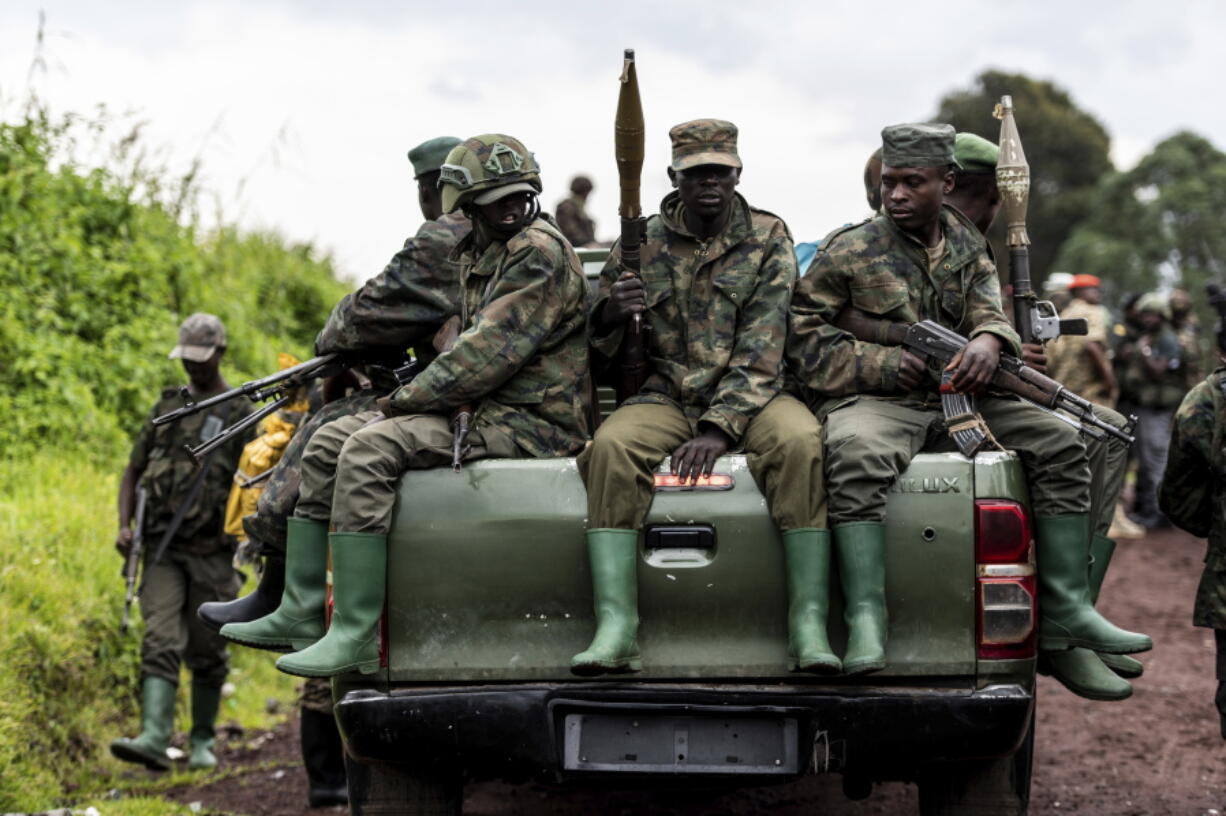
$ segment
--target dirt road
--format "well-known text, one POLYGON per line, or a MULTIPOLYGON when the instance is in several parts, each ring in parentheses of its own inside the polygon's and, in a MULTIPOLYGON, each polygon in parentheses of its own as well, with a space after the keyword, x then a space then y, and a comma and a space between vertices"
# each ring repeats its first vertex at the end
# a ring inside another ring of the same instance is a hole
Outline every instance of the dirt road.
MULTIPOLYGON (((1103 591, 1102 608, 1118 624, 1152 634, 1158 646, 1143 657, 1147 674, 1135 683, 1135 696, 1122 703, 1093 703, 1076 698, 1048 678, 1041 678, 1031 814, 1092 814, 1096 816, 1177 816, 1226 814, 1226 744, 1221 740, 1213 704, 1213 638, 1210 632, 1190 626, 1192 598, 1200 572, 1203 542, 1172 530, 1151 535, 1144 540, 1122 542, 1103 591)), ((587 814, 741 814, 768 812, 780 816, 820 813, 830 816, 915 813, 916 788, 899 783, 879 785, 868 799, 854 803, 843 799, 839 776, 811 778, 796 784, 709 798, 668 799, 636 792, 593 794, 560 792, 541 787, 492 784, 470 786, 464 812, 483 816, 587 814)), ((173 791, 176 800, 201 802, 204 811, 253 816, 284 816, 326 812, 305 810, 305 775, 298 764, 296 723, 274 733, 254 751, 222 750, 222 761, 240 772, 218 782, 173 791)))

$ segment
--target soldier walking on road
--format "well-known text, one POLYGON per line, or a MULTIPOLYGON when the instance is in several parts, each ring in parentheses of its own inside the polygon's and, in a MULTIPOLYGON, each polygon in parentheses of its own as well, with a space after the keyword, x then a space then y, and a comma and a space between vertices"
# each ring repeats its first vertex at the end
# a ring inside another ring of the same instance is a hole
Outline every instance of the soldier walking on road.
MULTIPOLYGON (((928 318, 971 338, 948 368, 952 388, 963 393, 983 392, 997 367, 1002 348, 1021 355, 1020 340, 1003 315, 997 273, 975 224, 943 201, 955 186, 955 134, 949 125, 896 125, 883 130, 882 198, 886 212, 862 224, 840 230, 824 240, 808 275, 801 280, 794 295, 788 353, 793 369, 814 395, 815 406, 826 427, 827 486, 835 549, 873 588, 872 638, 884 646, 886 625, 884 602, 885 507, 888 488, 925 444, 949 445, 941 424, 937 380, 920 359, 903 348, 862 341, 835 324, 847 306, 888 321, 909 323, 928 318)), ((1039 649, 1052 653, 1078 647, 1113 653, 1132 653, 1152 648, 1150 637, 1116 628, 1089 604, 1090 477, 1085 448, 1076 430, 1026 403, 985 395, 976 405, 998 440, 1018 453, 1029 479, 1034 509, 1039 568, 1039 649)), ((840 567, 846 584, 849 567, 840 567)))
POLYGON ((593 188, 593 183, 587 176, 579 175, 572 179, 570 187, 570 196, 558 203, 556 210, 556 219, 559 229, 574 247, 596 246, 595 223, 586 210, 586 202, 593 188))
POLYGON ((330 676, 349 671, 374 672, 378 665, 377 622, 384 603, 387 548, 397 478, 405 469, 437 467, 452 462, 453 429, 447 414, 462 404, 477 403, 464 452, 465 459, 567 456, 579 451, 586 437, 589 387, 583 325, 589 291, 574 251, 552 222, 540 217, 536 197, 542 187, 535 159, 518 140, 496 133, 468 139, 449 153, 441 174, 442 204, 448 213, 463 209, 474 228, 450 256, 460 271, 460 316, 463 330, 453 345, 375 410, 333 421, 316 432, 303 452, 301 492, 288 528, 287 588, 276 612, 250 624, 230 624, 222 632, 240 642, 255 641, 266 648, 299 650, 278 660, 278 669, 301 676, 330 676), (330 544, 332 558, 334 607, 330 628, 324 629, 325 566, 330 544))
MULTIPOLYGON (((660 214, 647 219, 638 277, 622 269, 618 244, 603 271, 599 297, 591 311, 589 339, 598 353, 609 360, 617 354, 630 316, 641 314, 650 374, 637 394, 629 398, 603 423, 577 463, 588 490, 587 542, 596 600, 597 631, 590 647, 572 660, 572 672, 585 675, 638 669, 637 559, 639 535, 652 500, 654 470, 670 455, 672 472, 689 481, 710 474, 719 455, 742 449, 783 538, 788 569, 790 654, 795 669, 836 674, 841 666, 826 638, 827 578, 830 554, 825 515, 820 427, 802 402, 781 391, 787 307, 797 273, 791 235, 781 218, 751 206, 735 191, 743 167, 737 152, 737 129, 730 122, 708 119, 679 124, 670 131, 674 154, 668 173, 676 190, 662 201, 660 214)), ((862 670, 854 653, 849 671, 862 670)))
MULTIPOLYGON (((1208 538, 1208 549, 1194 604, 1193 624, 1215 630, 1217 688, 1214 702, 1219 713, 1221 737, 1226 741, 1226 366, 1220 366, 1184 397, 1175 415, 1159 497, 1161 511, 1175 524, 1193 535, 1208 538)), ((1226 344, 1220 326, 1217 335, 1220 354, 1226 354, 1226 344)))
MULTIPOLYGON (((239 575, 232 566, 235 541, 223 531, 226 500, 241 451, 252 435, 236 435, 227 445, 207 455, 198 467, 184 447, 205 441, 249 413, 249 407, 234 399, 218 407, 157 428, 148 421, 137 435, 119 490, 119 532, 115 545, 125 557, 132 542, 133 509, 138 482, 149 494, 144 533, 146 544, 139 601, 146 627, 141 650, 141 694, 142 728, 138 737, 113 740, 110 749, 117 758, 159 770, 170 767, 166 752, 171 738, 181 663, 192 672, 189 768, 211 768, 217 764, 212 751, 222 686, 228 673, 228 656, 223 639, 201 624, 194 611, 202 602, 231 600, 239 589, 239 575)), ((229 389, 218 368, 227 343, 224 327, 216 316, 197 312, 186 319, 179 329, 179 342, 168 356, 180 360, 188 376, 191 401, 198 401, 229 389)), ((182 407, 187 402, 178 386, 166 388, 150 416, 155 417, 182 407)))

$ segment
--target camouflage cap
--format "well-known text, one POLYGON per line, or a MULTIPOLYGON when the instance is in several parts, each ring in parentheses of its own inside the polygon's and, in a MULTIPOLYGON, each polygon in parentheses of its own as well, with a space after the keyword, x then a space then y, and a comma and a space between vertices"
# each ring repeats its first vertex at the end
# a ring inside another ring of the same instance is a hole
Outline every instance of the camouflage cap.
POLYGON ((179 342, 167 356, 171 359, 184 359, 194 362, 203 362, 209 359, 217 349, 226 347, 226 334, 224 326, 219 318, 214 315, 206 313, 194 313, 184 320, 179 329, 179 342))
POLYGON ((738 128, 729 121, 713 119, 700 119, 679 124, 670 129, 669 134, 672 145, 672 170, 679 171, 706 164, 714 164, 741 168, 742 164, 737 151, 738 128))
POLYGON ((442 136, 425 141, 409 150, 407 154, 409 160, 412 164, 415 178, 439 170, 451 149, 461 143, 459 138, 448 136, 442 136))
POLYGON ((999 157, 999 145, 973 133, 960 132, 956 134, 954 154, 956 161, 965 172, 979 173, 995 172, 999 157))
POLYGON ((955 130, 950 124, 911 123, 888 126, 882 130, 882 164, 893 167, 944 167, 950 165, 960 166, 955 157, 955 130))

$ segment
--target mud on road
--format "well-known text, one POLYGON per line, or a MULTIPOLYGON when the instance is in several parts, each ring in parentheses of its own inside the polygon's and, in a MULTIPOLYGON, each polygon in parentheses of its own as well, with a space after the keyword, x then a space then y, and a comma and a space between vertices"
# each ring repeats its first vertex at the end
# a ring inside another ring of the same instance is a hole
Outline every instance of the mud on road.
MULTIPOLYGON (((1204 542, 1176 531, 1161 531, 1141 540, 1121 542, 1102 594, 1101 608, 1119 625, 1153 635, 1156 649, 1141 657, 1147 666, 1132 698, 1120 703, 1097 703, 1078 699, 1049 678, 1040 678, 1031 814, 1093 814, 1097 816, 1175 816, 1226 814, 1226 745, 1220 736, 1212 699, 1215 686, 1213 633, 1191 627, 1191 608, 1204 550, 1204 542)), ((832 774, 782 786, 708 797, 676 797, 638 792, 586 793, 492 783, 468 787, 464 813, 486 816, 558 816, 574 814, 751 814, 850 816, 917 812, 916 787, 899 783, 879 784, 868 799, 852 803, 842 796, 840 778, 832 774)), ((223 746, 220 759, 230 772, 227 778, 171 791, 177 801, 202 803, 204 812, 266 816, 345 812, 306 810, 306 777, 298 762, 297 724, 292 723, 272 733, 255 751, 223 746)))

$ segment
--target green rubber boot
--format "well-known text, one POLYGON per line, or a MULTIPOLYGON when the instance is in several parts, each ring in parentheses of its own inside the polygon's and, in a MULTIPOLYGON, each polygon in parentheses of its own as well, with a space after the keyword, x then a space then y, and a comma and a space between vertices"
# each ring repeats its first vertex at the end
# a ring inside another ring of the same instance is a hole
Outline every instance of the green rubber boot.
POLYGON ((785 554, 789 603, 788 620, 789 642, 789 668, 793 671, 801 671, 819 674, 838 674, 842 669, 842 663, 830 648, 826 631, 829 601, 830 557, 830 532, 824 529, 802 528, 782 532, 785 554))
POLYGON ((885 524, 876 522, 853 522, 836 526, 832 531, 838 560, 839 573, 845 600, 844 619, 848 628, 848 645, 843 661, 844 675, 855 675, 878 671, 886 666, 885 649, 887 634, 887 612, 885 594, 885 524))
POLYGON ((322 639, 303 650, 282 656, 276 663, 277 668, 289 674, 306 677, 329 677, 353 671, 368 675, 379 669, 379 622, 383 612, 386 593, 387 535, 370 533, 332 533, 329 537, 332 551, 333 611, 330 626, 322 639))
POLYGON ((171 765, 166 753, 173 726, 177 685, 164 678, 147 674, 142 680, 142 731, 136 738, 118 738, 109 745, 112 755, 121 760, 144 765, 151 770, 167 770, 171 765))
POLYGON ((221 627, 220 634, 228 640, 250 647, 283 652, 305 649, 325 635, 326 578, 328 543, 328 528, 326 523, 292 516, 287 522, 287 549, 285 569, 285 585, 280 604, 274 612, 252 621, 227 624, 221 627))
POLYGON ((587 530, 586 537, 592 578, 597 631, 589 647, 571 660, 571 672, 581 676, 640 671, 641 663, 637 641, 638 617, 637 592, 637 570, 639 533, 635 530, 599 528, 587 530))
MULTIPOLYGON (((1096 535, 1091 538, 1091 557, 1089 577, 1090 600, 1092 604, 1096 605, 1106 573, 1116 547, 1116 541, 1104 536, 1096 535)), ((1143 676, 1144 664, 1129 656, 1103 653, 1098 656, 1102 662, 1120 677, 1127 679, 1134 679, 1143 676)))
POLYGON ((1059 516, 1036 516, 1036 536, 1040 615, 1038 645, 1041 650, 1060 651, 1081 647, 1113 654, 1124 654, 1145 651, 1152 648, 1152 640, 1144 634, 1130 632, 1115 626, 1098 613, 1091 604, 1088 579, 1089 535, 1088 516, 1083 513, 1059 516))
POLYGON ((1094 651, 1084 648, 1074 648, 1060 651, 1044 651, 1039 653, 1039 672, 1051 675, 1073 693, 1088 699, 1100 701, 1117 701, 1126 699, 1132 695, 1133 689, 1130 683, 1113 672, 1094 651))
POLYGON ((189 737, 190 749, 188 768, 194 770, 216 768, 217 762, 213 750, 215 739, 215 725, 221 701, 221 691, 220 687, 205 684, 194 680, 191 691, 191 703, 192 725, 189 737))

